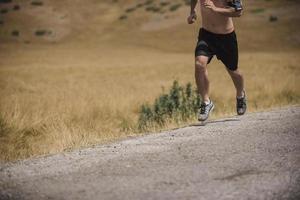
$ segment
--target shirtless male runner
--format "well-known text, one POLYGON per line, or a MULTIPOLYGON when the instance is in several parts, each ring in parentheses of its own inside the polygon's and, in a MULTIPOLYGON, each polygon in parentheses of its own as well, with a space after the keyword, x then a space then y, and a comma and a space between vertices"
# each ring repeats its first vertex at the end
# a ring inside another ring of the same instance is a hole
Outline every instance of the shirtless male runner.
POLYGON ((196 11, 196 6, 199 1, 201 10, 202 22, 202 27, 199 32, 198 40, 195 51, 195 77, 198 91, 202 99, 198 118, 200 122, 207 120, 211 111, 213 110, 214 106, 213 102, 209 99, 209 84, 207 68, 207 64, 209 64, 213 56, 216 55, 218 59, 222 61, 233 81, 236 91, 236 107, 238 115, 243 115, 246 111, 246 96, 244 86, 244 80, 242 75, 238 69, 238 45, 233 23, 232 17, 240 17, 242 13, 242 7, 241 0, 195 0, 191 0, 191 11, 187 20, 189 24, 194 23, 197 18, 196 11))

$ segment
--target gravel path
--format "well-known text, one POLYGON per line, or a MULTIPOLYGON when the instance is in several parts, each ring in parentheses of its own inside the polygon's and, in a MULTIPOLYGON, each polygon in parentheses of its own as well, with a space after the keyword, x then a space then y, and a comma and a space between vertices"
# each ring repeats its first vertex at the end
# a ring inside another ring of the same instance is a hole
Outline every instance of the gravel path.
POLYGON ((212 199, 253 199, 257 200, 290 199, 300 199, 300 107, 291 107, 268 112, 256 113, 211 122, 203 126, 194 125, 180 129, 130 139, 106 145, 22 161, 0 165, 0 199, 26 199, 30 200, 51 199, 68 199, 72 200, 93 199, 133 200, 138 199, 168 199, 172 200, 181 199, 212 199))

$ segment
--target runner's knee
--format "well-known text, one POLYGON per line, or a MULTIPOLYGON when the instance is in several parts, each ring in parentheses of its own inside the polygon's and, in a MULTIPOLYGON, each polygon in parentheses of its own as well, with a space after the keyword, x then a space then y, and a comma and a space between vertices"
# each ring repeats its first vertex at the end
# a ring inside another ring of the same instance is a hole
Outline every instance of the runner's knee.
POLYGON ((238 69, 232 70, 229 69, 227 70, 230 75, 233 76, 238 76, 242 77, 242 75, 238 69))
POLYGON ((195 67, 196 71, 202 73, 200 72, 204 72, 206 71, 207 61, 203 60, 205 59, 196 58, 195 63, 195 67))

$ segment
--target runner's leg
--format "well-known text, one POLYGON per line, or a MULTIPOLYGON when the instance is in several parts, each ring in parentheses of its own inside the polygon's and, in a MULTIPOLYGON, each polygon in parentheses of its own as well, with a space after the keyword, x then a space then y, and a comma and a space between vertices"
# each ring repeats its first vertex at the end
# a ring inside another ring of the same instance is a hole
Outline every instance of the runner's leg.
POLYGON ((202 101, 204 101, 208 102, 209 100, 209 81, 208 77, 207 64, 209 60, 209 57, 201 55, 200 56, 196 56, 195 61, 195 77, 198 90, 199 93, 202 99, 202 101))
POLYGON ((239 70, 237 69, 233 71, 228 69, 227 70, 228 72, 231 77, 232 80, 236 89, 236 96, 239 97, 243 96, 244 86, 244 80, 243 76, 239 70))

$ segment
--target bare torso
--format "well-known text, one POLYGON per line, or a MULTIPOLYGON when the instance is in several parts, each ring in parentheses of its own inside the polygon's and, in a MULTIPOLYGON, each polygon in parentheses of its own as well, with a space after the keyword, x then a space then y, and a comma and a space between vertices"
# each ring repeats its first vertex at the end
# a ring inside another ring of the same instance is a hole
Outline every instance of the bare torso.
MULTIPOLYGON (((234 27, 233 22, 231 17, 227 17, 217 13, 215 13, 209 9, 205 8, 203 4, 206 1, 204 0, 200 0, 200 4, 202 20, 202 27, 207 30, 214 33, 220 34, 224 34, 232 32, 234 29, 234 27)), ((216 7, 225 7, 227 3, 226 0, 212 0, 216 7)))

